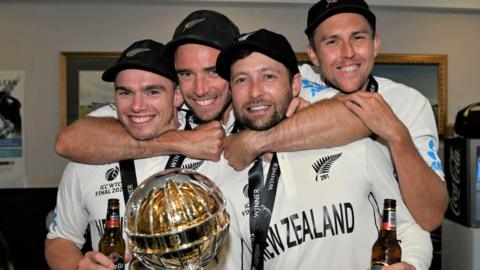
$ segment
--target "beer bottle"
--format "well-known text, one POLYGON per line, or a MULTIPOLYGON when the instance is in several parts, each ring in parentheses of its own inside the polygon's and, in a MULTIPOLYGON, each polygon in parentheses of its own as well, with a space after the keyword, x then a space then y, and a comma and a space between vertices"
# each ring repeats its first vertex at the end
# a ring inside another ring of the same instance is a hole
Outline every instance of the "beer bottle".
POLYGON ((401 261, 401 248, 397 240, 396 235, 396 201, 392 199, 384 199, 384 207, 381 228, 378 239, 377 239, 372 248, 371 270, 378 270, 383 269, 384 266, 399 262, 401 261))
POLYGON ((124 268, 125 242, 122 236, 122 233, 120 225, 119 206, 119 199, 109 199, 108 204, 106 220, 105 224, 104 233, 102 237, 99 242, 99 251, 109 257, 115 265, 115 270, 123 270, 124 268))

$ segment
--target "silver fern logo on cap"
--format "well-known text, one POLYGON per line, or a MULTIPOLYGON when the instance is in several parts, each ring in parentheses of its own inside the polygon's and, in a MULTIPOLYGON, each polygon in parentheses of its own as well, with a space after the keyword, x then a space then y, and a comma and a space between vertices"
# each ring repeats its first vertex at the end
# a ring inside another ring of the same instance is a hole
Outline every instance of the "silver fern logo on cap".
POLYGON ((327 8, 329 8, 330 5, 333 4, 337 3, 339 1, 337 0, 326 0, 327 4, 327 8))
POLYGON ((146 52, 144 51, 149 51, 152 49, 146 48, 136 48, 126 53, 126 57, 132 57, 139 53, 146 52))
POLYGON ((249 38, 252 34, 256 33, 256 31, 248 33, 247 33, 240 36, 238 40, 239 41, 244 41, 249 38))
POLYGON ((205 18, 198 18, 200 19, 195 19, 188 22, 184 25, 184 27, 183 31, 185 31, 185 30, 190 28, 201 22, 205 21, 205 18))

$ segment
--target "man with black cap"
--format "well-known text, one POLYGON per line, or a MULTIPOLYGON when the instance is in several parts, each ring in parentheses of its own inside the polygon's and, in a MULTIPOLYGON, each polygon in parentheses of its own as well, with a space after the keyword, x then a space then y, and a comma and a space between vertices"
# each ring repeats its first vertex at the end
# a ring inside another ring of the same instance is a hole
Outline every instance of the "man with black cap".
MULTIPOLYGON (((45 253, 49 266, 53 269, 113 269, 113 265, 107 257, 97 251, 87 252, 84 257, 80 251, 86 240, 84 236, 87 226, 90 226, 92 249, 97 250, 102 233, 108 199, 117 198, 120 202, 120 209, 124 209, 130 193, 142 181, 151 175, 165 168, 185 166, 207 176, 212 179, 225 179, 221 176, 222 168, 229 166, 201 160, 193 160, 180 155, 170 156, 158 156, 146 159, 126 160, 115 163, 100 165, 90 165, 71 162, 66 167, 59 187, 54 217, 47 236, 45 253)), ((107 82, 114 82, 115 90, 115 106, 103 109, 116 111, 119 120, 131 136, 138 140, 147 140, 158 137, 166 129, 189 129, 188 117, 184 111, 176 111, 183 104, 183 99, 177 88, 177 76, 163 53, 163 44, 150 40, 143 40, 134 43, 123 52, 116 64, 103 73, 102 79, 107 82)))
MULTIPOLYGON (((152 140, 136 141, 118 127, 118 122, 107 128, 106 119, 88 119, 73 125, 61 133, 57 141, 57 152, 84 162, 107 162, 134 157, 146 157, 158 154, 181 153, 191 157, 215 160, 219 160, 222 150, 231 165, 238 169, 244 168, 259 154, 270 151, 289 151, 341 145, 366 136, 370 132, 364 124, 347 109, 339 99, 328 99, 297 113, 294 117, 264 132, 243 132, 223 139, 224 134, 219 119, 226 128, 227 133, 233 129, 232 121, 233 117, 229 117, 229 101, 228 83, 217 75, 213 64, 219 52, 238 34, 238 28, 224 15, 211 11, 200 10, 192 13, 180 23, 167 49, 175 64, 179 78, 180 89, 187 103, 201 122, 211 121, 188 132, 169 131, 152 140), (112 140, 105 140, 104 130, 111 130, 112 140), (98 142, 111 147, 98 149, 98 142), (84 138, 92 138, 90 143, 84 138)), ((437 154, 438 140, 431 110, 423 97, 412 90, 386 91, 387 83, 381 83, 378 91, 388 98, 392 107, 408 128, 401 123, 382 100, 380 95, 371 94, 376 102, 383 106, 368 106, 362 96, 370 94, 365 92, 346 97, 347 105, 361 116, 376 108, 385 108, 372 116, 382 116, 386 123, 375 121, 365 116, 361 117, 369 128, 389 144, 383 148, 383 154, 390 157, 390 150, 397 170, 404 199, 418 222, 425 229, 432 230, 441 224, 447 201, 446 187, 436 172, 441 175, 441 164, 437 154), (362 104, 362 109, 370 109, 361 114, 355 104, 362 104), (432 170, 423 162, 422 157, 431 165, 432 170), (414 137, 415 146, 409 136, 409 131, 414 137), (420 150, 421 156, 415 147, 420 150)), ((358 14, 369 14, 362 24, 354 24, 370 27, 349 38, 351 42, 365 40, 365 31, 370 31, 371 35, 366 57, 354 56, 364 62, 357 61, 343 69, 347 82, 361 81, 352 77, 368 78, 378 46, 378 38, 374 33, 374 16, 363 1, 321 1, 311 8, 307 32, 311 34, 331 19, 343 15, 357 15, 361 21, 363 17, 358 14)), ((303 98, 314 101, 325 93, 337 93, 318 81, 311 82, 304 80, 304 85, 317 86, 309 89, 312 96, 302 93, 303 98)), ((302 66, 301 71, 308 79, 313 74, 318 77, 308 66, 302 66)), ((318 47, 319 42, 312 42, 313 46, 308 49, 310 55, 316 56, 314 48, 318 47)), ((334 61, 331 70, 342 70, 334 61)), ((323 72, 330 85, 337 82, 327 78, 328 72, 323 72)), ((313 58, 312 62, 320 66, 319 58, 313 58)), ((374 80, 370 80, 370 89, 375 89, 374 80)))
MULTIPOLYGON (((172 39, 166 46, 166 53, 177 71, 179 87, 186 104, 194 114, 196 119, 192 125, 199 123, 204 124, 190 131, 169 131, 156 138, 149 140, 137 141, 122 130, 119 123, 111 119, 87 117, 75 123, 59 134, 56 145, 56 151, 60 154, 81 162, 94 163, 112 162, 127 158, 142 158, 162 154, 181 153, 193 158, 199 158, 219 161, 222 150, 222 140, 225 135, 222 124, 226 127, 227 132, 232 128, 231 123, 233 121, 229 114, 231 112, 229 87, 228 82, 216 74, 215 68, 216 60, 220 50, 231 44, 239 34, 238 27, 224 15, 210 10, 199 10, 191 13, 179 24, 175 31, 172 39), (96 146, 99 142, 112 146, 100 151, 96 146), (110 140, 103 135, 105 130, 114 136, 110 140), (93 139, 89 142, 84 139, 92 134, 93 139)), ((107 113, 103 112, 99 114, 95 113, 91 116, 111 116, 113 112, 107 113)))
MULTIPOLYGON (((367 127, 383 141, 383 151, 385 155, 391 155, 398 176, 403 198, 418 223, 428 230, 433 230, 441 224, 449 200, 443 177, 441 162, 437 154, 439 143, 435 120, 430 103, 424 96, 414 89, 384 78, 371 76, 375 57, 379 52, 380 38, 376 32, 376 19, 365 0, 343 0, 331 1, 321 0, 311 7, 308 14, 306 33, 310 42, 307 50, 312 63, 316 66, 328 89, 318 96, 327 95, 340 91, 347 94, 355 93, 344 97, 346 106, 362 120, 367 127)), ((310 100, 318 99, 311 90, 305 97, 310 100)), ((309 79, 308 72, 303 72, 304 79, 309 79)))
POLYGON ((231 164, 241 169, 260 153, 274 150, 294 150, 341 145, 365 137, 371 132, 380 137, 377 141, 382 144, 383 155, 392 158, 398 177, 404 200, 418 223, 425 229, 431 231, 441 225, 448 201, 448 196, 443 178, 441 162, 437 154, 439 143, 435 121, 429 101, 416 90, 383 78, 373 77, 371 73, 381 41, 375 31, 375 16, 363 0, 321 0, 309 9, 306 33, 309 39, 308 53, 315 68, 307 64, 300 66, 303 87, 300 96, 315 104, 307 109, 299 112, 293 117, 271 129, 263 132, 243 132, 227 138, 224 144, 224 154, 231 164), (347 114, 333 102, 339 98, 329 99, 339 92, 345 94, 354 93, 340 98, 344 100, 345 104, 357 117, 347 114))
MULTIPOLYGON (((79 161, 90 163, 98 163, 111 162, 121 159, 147 157, 159 154, 180 153, 190 157, 212 160, 219 160, 222 152, 222 142, 224 136, 233 130, 233 117, 231 113, 229 83, 216 73, 215 66, 217 57, 221 50, 232 44, 239 34, 238 27, 224 15, 210 10, 199 10, 191 13, 179 24, 175 31, 172 39, 166 46, 166 53, 170 58, 175 67, 178 77, 180 91, 184 98, 186 106, 190 109, 196 118, 192 125, 202 124, 193 130, 180 132, 170 131, 152 140, 136 141, 119 128, 120 124, 110 119, 89 117, 79 120, 62 132, 57 139, 56 146, 57 153, 79 161), (101 143, 112 147, 99 149, 95 146, 101 143), (104 135, 106 131, 113 136, 107 139, 104 135), (85 140, 86 137, 94 137, 89 141, 85 140)), ((291 111, 299 107, 300 102, 296 99, 291 106, 291 111)), ((111 116, 104 113, 100 114, 94 113, 93 116, 111 116)))
MULTIPOLYGON (((429 234, 418 226, 403 203, 390 161, 381 154, 378 146, 369 137, 340 147, 291 152, 263 153, 248 170, 236 172, 220 187, 227 199, 231 218, 229 243, 220 259, 224 269, 366 269, 370 267, 371 248, 378 236, 378 226, 381 221, 378 206, 373 201, 381 202, 386 198, 395 199, 397 203, 397 233, 402 246, 402 262, 392 265, 390 269, 428 269, 432 258, 432 246, 429 234)), ((284 119, 290 100, 300 92, 301 78, 293 49, 283 36, 264 29, 240 36, 238 42, 220 53, 217 63, 217 71, 224 79, 230 79, 233 108, 238 126, 243 129, 268 130, 279 124, 284 119)))

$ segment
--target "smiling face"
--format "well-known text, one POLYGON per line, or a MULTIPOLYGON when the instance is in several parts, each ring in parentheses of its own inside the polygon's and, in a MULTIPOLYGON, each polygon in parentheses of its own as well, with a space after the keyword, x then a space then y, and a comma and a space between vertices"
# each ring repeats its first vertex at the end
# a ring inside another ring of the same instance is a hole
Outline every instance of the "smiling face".
POLYGON ((157 74, 142 70, 134 69, 127 69, 118 73, 115 79, 115 98, 118 118, 125 127, 132 137, 141 140, 145 140, 154 138, 160 135, 166 127, 178 126, 178 121, 175 107, 180 106, 183 100, 174 83, 170 80, 157 74))
POLYGON ((246 129, 261 130, 265 130, 270 128, 275 125, 283 119, 292 97, 297 95, 300 89, 301 76, 297 72, 292 81, 286 67, 279 62, 263 54, 254 52, 244 58, 236 61, 231 67, 231 83, 233 108, 235 113, 236 118, 246 129))
POLYGON ((178 74, 180 90, 188 107, 193 111, 197 118, 204 122, 215 120, 220 120, 224 117, 228 117, 225 113, 226 108, 230 105, 231 100, 228 82, 219 76, 216 71, 216 64, 217 58, 220 53, 218 49, 198 44, 185 44, 178 47, 175 52, 175 68, 178 74))
POLYGON ((378 52, 380 44, 380 40, 377 35, 373 36, 373 31, 368 22, 362 15, 354 13, 342 13, 330 17, 321 23, 315 30, 313 36, 313 45, 309 46, 307 50, 312 63, 319 68, 324 80, 331 84, 340 90, 349 93, 366 89, 368 82, 368 78, 372 71, 374 64, 374 60, 378 52))

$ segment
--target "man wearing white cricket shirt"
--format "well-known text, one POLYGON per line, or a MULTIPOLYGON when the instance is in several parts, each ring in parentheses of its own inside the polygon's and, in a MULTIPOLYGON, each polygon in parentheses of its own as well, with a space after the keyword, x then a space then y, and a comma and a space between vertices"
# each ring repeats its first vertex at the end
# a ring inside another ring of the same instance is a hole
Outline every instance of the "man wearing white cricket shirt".
MULTIPOLYGON (((392 265, 392 269, 428 269, 432 258, 432 246, 429 234, 417 225, 402 200, 398 185, 394 177, 394 169, 373 140, 366 138, 344 146, 286 153, 267 153, 260 156, 248 169, 233 174, 227 184, 220 187, 229 201, 228 205, 231 216, 230 239, 220 263, 227 269, 368 269, 370 265, 371 248, 378 235, 380 220, 380 207, 385 198, 395 199, 397 203, 397 223, 398 239, 402 241, 402 262, 392 265)), ((237 123, 240 128, 256 130, 268 130, 283 120, 290 100, 300 92, 301 79, 294 52, 287 40, 282 36, 264 29, 242 35, 236 44, 221 52, 217 62, 217 72, 224 78, 230 80, 233 107, 237 123)))

